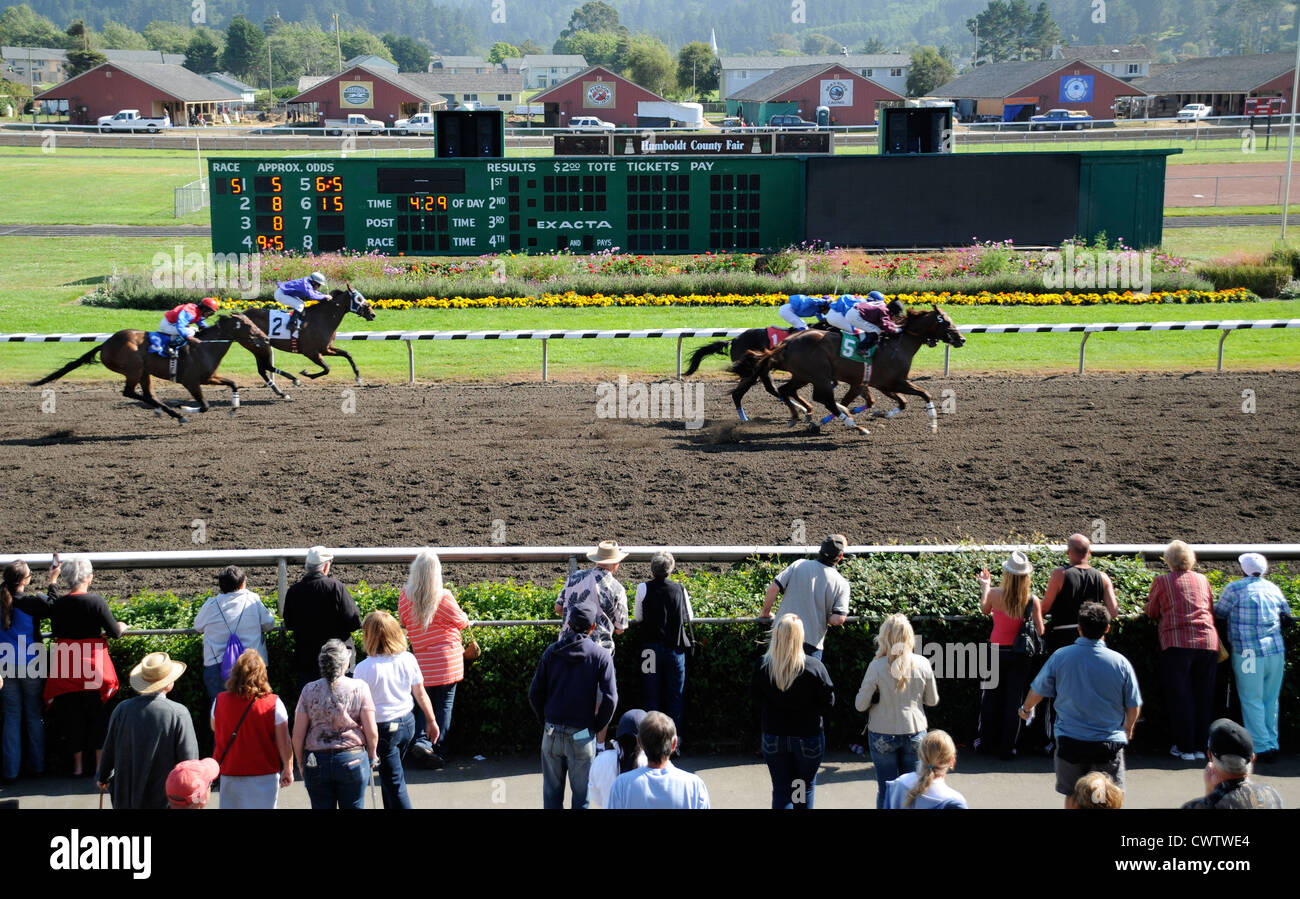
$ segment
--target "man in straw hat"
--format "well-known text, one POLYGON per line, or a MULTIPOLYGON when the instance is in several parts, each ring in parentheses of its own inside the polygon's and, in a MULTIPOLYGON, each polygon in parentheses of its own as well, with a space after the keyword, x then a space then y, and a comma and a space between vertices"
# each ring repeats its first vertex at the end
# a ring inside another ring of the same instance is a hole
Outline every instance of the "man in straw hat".
POLYGON ((781 602, 775 617, 794 613, 800 618, 805 630, 804 652, 822 661, 825 635, 829 627, 844 625, 849 611, 850 587, 847 581, 835 568, 842 559, 849 541, 842 535, 833 533, 824 540, 815 559, 800 559, 778 574, 768 587, 763 608, 759 617, 763 619, 773 619, 772 607, 780 596, 781 602))
POLYGON ((164 809, 168 807, 167 779, 178 762, 198 758, 198 749, 190 713, 183 705, 169 699, 166 695, 186 669, 186 664, 171 659, 165 651, 147 654, 130 672, 130 684, 140 695, 124 701, 112 712, 97 777, 101 790, 109 788, 114 809, 164 809))
POLYGON ((628 606, 625 588, 615 577, 621 561, 628 555, 614 541, 601 541, 595 550, 587 554, 587 558, 596 564, 589 570, 576 572, 569 577, 555 604, 555 612, 567 622, 571 608, 575 602, 585 599, 592 599, 599 608, 593 642, 614 653, 613 635, 623 633, 628 625, 628 606))

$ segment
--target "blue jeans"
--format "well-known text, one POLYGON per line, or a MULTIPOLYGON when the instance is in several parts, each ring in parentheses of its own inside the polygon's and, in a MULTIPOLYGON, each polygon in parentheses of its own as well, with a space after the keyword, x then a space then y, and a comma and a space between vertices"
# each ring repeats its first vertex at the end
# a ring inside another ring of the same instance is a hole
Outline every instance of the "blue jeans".
POLYGON ((420 743, 441 755, 445 755, 445 749, 450 728, 457 683, 437 686, 425 686, 439 731, 439 738, 437 744, 432 744, 428 737, 425 717, 418 705, 414 708, 415 732, 413 742, 420 743))
POLYGON ((413 713, 408 713, 404 718, 378 723, 378 738, 377 755, 380 760, 379 781, 384 808, 389 809, 397 808, 406 809, 412 808, 407 789, 402 761, 413 739, 415 731, 415 718, 413 713))
POLYGON ((44 679, 36 677, 6 677, 0 691, 0 700, 3 704, 3 717, 4 729, 2 749, 3 755, 2 776, 11 781, 19 776, 22 757, 22 732, 25 725, 27 736, 26 745, 29 764, 34 773, 43 773, 45 765, 45 735, 42 714, 44 706, 43 697, 44 679))
POLYGON ((564 779, 567 771, 572 794, 571 808, 588 808, 587 793, 590 768, 596 754, 595 735, 588 730, 585 739, 575 739, 574 734, 583 730, 567 726, 546 724, 542 741, 541 756, 543 779, 543 808, 548 809, 563 809, 564 779))
POLYGON ((309 751, 302 768, 305 784, 313 810, 341 808, 346 809, 364 809, 365 789, 369 781, 370 771, 364 748, 339 752, 309 751), (316 765, 308 764, 314 759, 316 765))
POLYGON ((868 745, 878 787, 878 791, 876 804, 877 809, 883 809, 887 782, 915 770, 918 762, 920 743, 925 733, 894 735, 877 733, 868 731, 868 745))
POLYGON ((210 700, 215 701, 218 695, 225 691, 225 679, 222 678, 220 672, 221 666, 219 662, 217 665, 206 665, 203 669, 203 680, 209 696, 210 700))
POLYGON ((684 686, 686 655, 684 650, 670 649, 659 643, 648 643, 643 646, 643 662, 651 661, 650 670, 646 672, 644 678, 644 698, 646 711, 661 711, 673 720, 680 741, 682 733, 682 697, 684 686), (646 652, 652 653, 647 658, 646 652))
MULTIPOLYGON (((1279 749, 1278 726, 1279 697, 1285 666, 1285 655, 1281 653, 1248 659, 1235 651, 1232 656, 1233 673, 1242 710, 1243 724, 1254 740, 1256 754, 1279 749)), ((6 752, 6 777, 8 768, 6 752)))
POLYGON ((825 753, 825 741, 824 732, 812 737, 777 736, 764 733, 762 737, 762 752, 768 767, 772 783, 772 809, 798 809, 811 810, 814 806, 814 792, 816 776, 825 753))

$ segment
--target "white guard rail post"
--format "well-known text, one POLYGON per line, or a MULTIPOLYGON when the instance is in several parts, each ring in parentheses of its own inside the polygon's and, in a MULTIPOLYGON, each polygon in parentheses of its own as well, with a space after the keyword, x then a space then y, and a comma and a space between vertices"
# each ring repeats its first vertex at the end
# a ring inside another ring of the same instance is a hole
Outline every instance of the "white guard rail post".
MULTIPOLYGON (((677 376, 681 376, 681 347, 684 338, 724 337, 733 339, 749 328, 668 328, 663 329, 599 330, 471 331, 362 331, 337 333, 336 339, 351 341, 404 341, 408 349, 408 380, 413 383, 415 368, 413 345, 415 341, 498 340, 538 340, 542 342, 542 373, 544 382, 549 376, 549 341, 571 339, 640 339, 671 338, 677 340, 677 376)), ((957 326, 962 335, 983 334, 1081 333, 1078 372, 1083 374, 1087 339, 1093 333, 1121 332, 1221 331, 1217 371, 1222 371, 1224 342, 1228 333, 1237 330, 1300 329, 1300 319, 1260 319, 1250 320, 1089 323, 966 325, 957 326)), ((112 335, 105 333, 38 334, 32 333, 0 333, 0 343, 102 342, 112 335)), ((945 343, 944 374, 950 374, 950 347, 945 343)))

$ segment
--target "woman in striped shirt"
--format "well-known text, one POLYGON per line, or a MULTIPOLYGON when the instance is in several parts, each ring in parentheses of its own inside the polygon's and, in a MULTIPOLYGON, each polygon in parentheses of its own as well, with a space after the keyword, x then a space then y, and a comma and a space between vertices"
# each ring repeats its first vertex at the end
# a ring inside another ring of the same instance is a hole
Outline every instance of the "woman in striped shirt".
POLYGON ((437 726, 438 736, 436 744, 428 738, 425 716, 418 707, 415 711, 417 732, 409 754, 429 768, 442 768, 445 763, 445 750, 457 685, 464 677, 463 649, 461 632, 468 626, 469 620, 450 592, 443 588, 440 560, 432 550, 425 548, 417 555, 412 564, 407 582, 399 599, 399 620, 409 637, 413 653, 424 677, 424 686, 431 703, 437 726))
POLYGON ((1146 614, 1159 622, 1160 664, 1173 736, 1177 742, 1171 749, 1171 755, 1184 761, 1204 760, 1211 717, 1219 643, 1213 615, 1213 594, 1207 578, 1193 570, 1196 564, 1195 552, 1185 542, 1176 540, 1169 544, 1163 558, 1170 571, 1154 578, 1145 608, 1146 614))

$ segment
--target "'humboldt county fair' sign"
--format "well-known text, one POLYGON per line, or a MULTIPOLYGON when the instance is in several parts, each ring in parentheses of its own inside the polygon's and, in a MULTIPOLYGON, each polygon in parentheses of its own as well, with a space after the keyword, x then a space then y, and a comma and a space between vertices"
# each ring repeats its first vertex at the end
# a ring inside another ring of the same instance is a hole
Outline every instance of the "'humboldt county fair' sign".
POLYGON ((733 132, 719 133, 690 133, 645 131, 637 135, 615 135, 614 140, 614 156, 647 155, 687 155, 694 156, 771 154, 773 134, 733 132))

